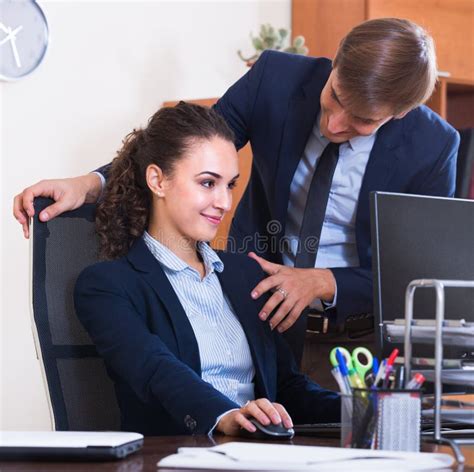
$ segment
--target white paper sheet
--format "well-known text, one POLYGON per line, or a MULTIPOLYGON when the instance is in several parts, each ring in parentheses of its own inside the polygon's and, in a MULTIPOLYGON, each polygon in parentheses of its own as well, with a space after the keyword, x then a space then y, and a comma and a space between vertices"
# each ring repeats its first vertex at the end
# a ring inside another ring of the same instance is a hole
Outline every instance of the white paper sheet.
POLYGON ((276 471, 322 471, 351 470, 351 472, 362 471, 380 471, 382 467, 384 472, 393 472, 423 470, 448 470, 455 460, 447 454, 431 453, 416 453, 337 448, 332 447, 303 446, 259 443, 232 442, 209 448, 178 448, 178 453, 164 458, 158 463, 158 467, 200 469, 276 471))

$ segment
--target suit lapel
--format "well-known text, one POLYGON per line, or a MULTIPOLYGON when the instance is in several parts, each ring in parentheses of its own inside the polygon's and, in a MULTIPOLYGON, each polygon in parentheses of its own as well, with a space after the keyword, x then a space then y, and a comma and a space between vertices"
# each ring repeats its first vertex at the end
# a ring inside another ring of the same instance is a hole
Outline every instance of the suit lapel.
POLYGON ((236 265, 233 265, 232 270, 225 270, 217 274, 223 290, 231 303, 235 313, 241 324, 247 338, 254 364, 256 373, 256 377, 257 389, 262 396, 268 396, 267 380, 264 374, 267 370, 265 356, 265 337, 262 324, 258 320, 257 312, 245 284, 241 284, 244 276, 238 269, 236 265), (255 319, 251 318, 255 315, 255 319))
POLYGON ((160 264, 150 252, 141 238, 134 243, 127 256, 128 259, 135 269, 139 271, 141 276, 153 289, 163 304, 173 328, 177 341, 180 359, 199 375, 201 375, 200 357, 197 342, 193 330, 186 314, 180 302, 160 264))
POLYGON ((380 190, 384 190, 392 174, 396 167, 399 156, 398 151, 402 142, 403 128, 403 124, 401 120, 392 120, 385 125, 379 130, 371 152, 361 187, 361 193, 366 195, 374 189, 380 190))
POLYGON ((276 212, 275 217, 281 225, 281 235, 284 234, 291 182, 306 145, 320 109, 320 98, 321 92, 330 74, 331 66, 329 62, 325 63, 321 62, 310 79, 290 100, 284 126, 278 161, 277 173, 275 187, 275 206, 276 212))
MULTIPOLYGON (((403 151, 403 120, 392 120, 383 126, 379 130, 370 155, 362 182, 359 197, 356 218, 356 238, 361 264, 365 258, 365 253, 361 245, 364 235, 371 234, 364 229, 370 226, 370 207, 369 194, 373 191, 387 191, 390 179, 397 167, 397 165, 403 151)), ((370 244, 370 240, 364 241, 364 246, 370 244)))
POLYGON ((392 120, 377 131, 377 136, 368 161, 360 191, 359 200, 364 205, 359 205, 358 212, 358 218, 360 213, 369 201, 369 193, 375 190, 385 191, 391 177, 397 166, 398 161, 400 157, 402 137, 403 135, 403 125, 402 120, 392 120))

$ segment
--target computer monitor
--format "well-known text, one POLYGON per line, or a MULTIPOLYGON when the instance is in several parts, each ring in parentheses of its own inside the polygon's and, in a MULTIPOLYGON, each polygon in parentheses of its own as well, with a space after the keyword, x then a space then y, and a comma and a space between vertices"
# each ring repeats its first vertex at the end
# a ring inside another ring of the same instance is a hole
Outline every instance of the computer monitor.
MULTIPOLYGON (((386 358, 395 346, 384 338, 382 325, 384 321, 404 318, 405 304, 405 293, 408 283, 415 279, 429 279, 474 280, 474 201, 470 200, 379 192, 373 192, 371 196, 371 216, 374 288, 374 311, 376 339, 380 353, 386 358)), ((447 288, 445 302, 445 319, 463 319, 474 322, 474 288, 447 288)), ((427 319, 435 319, 435 293, 433 288, 420 288, 415 291, 414 318, 427 319)), ((473 348, 446 346, 444 350, 444 358, 463 359, 472 355, 473 348)), ((431 346, 413 345, 413 356, 432 357, 434 352, 431 346)), ((403 352, 403 345, 395 345, 403 352)))

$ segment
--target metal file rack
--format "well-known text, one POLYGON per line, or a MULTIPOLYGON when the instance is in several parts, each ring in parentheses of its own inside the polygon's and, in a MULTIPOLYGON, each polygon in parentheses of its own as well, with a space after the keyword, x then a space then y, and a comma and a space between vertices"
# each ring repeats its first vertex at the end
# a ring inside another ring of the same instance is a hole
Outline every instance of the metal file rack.
MULTIPOLYGON (((459 445, 474 443, 474 439, 464 439, 460 438, 452 439, 443 436, 441 429, 441 413, 443 362, 443 330, 445 323, 445 288, 474 288, 474 281, 450 280, 424 279, 420 279, 411 281, 406 290, 405 300, 404 359, 405 364, 406 378, 411 378, 412 348, 412 332, 414 324, 413 313, 414 295, 417 288, 424 287, 434 288, 436 295, 436 313, 435 324, 432 330, 432 338, 435 344, 434 381, 435 392, 434 403, 434 429, 432 438, 422 438, 426 441, 450 446, 453 450, 456 458, 459 464, 463 464, 465 459, 460 449, 459 445)), ((446 384, 450 382, 445 380, 446 384)))

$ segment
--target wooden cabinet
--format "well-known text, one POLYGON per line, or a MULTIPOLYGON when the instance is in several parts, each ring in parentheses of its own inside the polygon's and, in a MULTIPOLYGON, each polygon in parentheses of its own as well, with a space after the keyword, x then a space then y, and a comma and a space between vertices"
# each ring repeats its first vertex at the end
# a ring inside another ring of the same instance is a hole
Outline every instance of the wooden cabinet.
POLYGON ((333 58, 341 39, 351 28, 365 20, 383 17, 396 17, 409 19, 421 25, 428 30, 435 40, 439 70, 448 72, 451 76, 441 78, 434 94, 428 103, 430 107, 457 128, 474 127, 474 0, 296 0, 292 1, 292 31, 294 35, 302 34, 305 38, 311 55, 333 58))
POLYGON ((463 80, 452 77, 440 78, 435 91, 427 104, 457 129, 470 128, 474 128, 474 80, 463 80))

